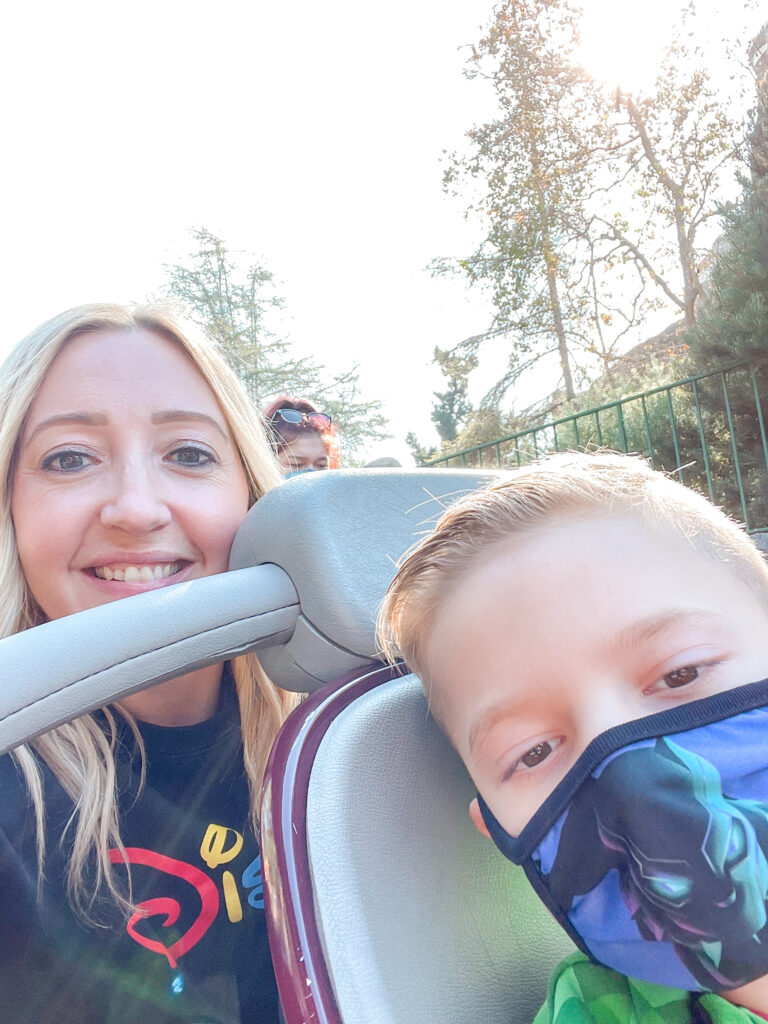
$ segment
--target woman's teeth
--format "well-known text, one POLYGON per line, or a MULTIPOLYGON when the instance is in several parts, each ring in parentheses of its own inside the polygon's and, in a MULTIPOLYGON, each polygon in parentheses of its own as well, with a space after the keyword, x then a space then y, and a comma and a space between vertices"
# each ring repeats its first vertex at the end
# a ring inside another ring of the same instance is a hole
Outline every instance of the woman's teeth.
POLYGON ((182 562, 175 562, 166 564, 153 566, 147 565, 128 565, 121 568, 99 567, 94 567, 93 572, 97 578, 122 582, 149 582, 169 577, 180 571, 182 562))

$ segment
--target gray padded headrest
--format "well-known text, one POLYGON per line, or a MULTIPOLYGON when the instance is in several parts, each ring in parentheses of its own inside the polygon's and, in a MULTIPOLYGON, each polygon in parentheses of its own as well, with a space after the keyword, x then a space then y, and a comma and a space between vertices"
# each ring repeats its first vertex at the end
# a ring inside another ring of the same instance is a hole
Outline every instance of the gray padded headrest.
POLYGON ((369 662, 376 654, 375 624, 379 606, 401 556, 434 527, 435 521, 453 500, 504 473, 437 470, 372 470, 363 469, 301 474, 268 493, 251 511, 236 536, 231 555, 232 569, 269 561, 280 566, 292 580, 299 596, 300 612, 294 633, 286 643, 261 651, 262 665, 279 686, 305 692, 369 662))

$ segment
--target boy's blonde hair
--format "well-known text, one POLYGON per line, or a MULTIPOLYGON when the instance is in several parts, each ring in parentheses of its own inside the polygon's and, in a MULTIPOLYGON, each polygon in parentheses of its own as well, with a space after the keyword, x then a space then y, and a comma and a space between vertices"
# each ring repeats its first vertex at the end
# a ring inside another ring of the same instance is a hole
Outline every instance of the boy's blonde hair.
POLYGON ((388 589, 379 615, 379 637, 384 654, 391 660, 402 658, 426 685, 429 675, 424 653, 433 624, 442 602, 481 556, 488 557, 490 547, 513 536, 522 536, 542 525, 561 523, 571 518, 636 516, 655 529, 674 531, 703 555, 737 571, 741 580, 768 603, 768 564, 743 529, 704 497, 649 466, 645 458, 609 453, 561 453, 549 455, 455 501, 439 519, 434 531, 406 555, 388 589))
MULTIPOLYGON (((283 479, 257 413, 243 387, 212 340, 167 306, 130 307, 95 303, 71 309, 46 322, 17 344, 0 368, 0 562, 0 638, 37 625, 46 619, 30 592, 20 567, 11 510, 17 449, 29 409, 54 359, 71 338, 98 331, 151 331, 181 347, 213 392, 225 416, 248 483, 250 504, 283 479)), ((108 726, 106 733, 91 714, 55 728, 12 752, 26 779, 37 822, 38 867, 43 876, 45 795, 38 757, 43 758, 73 802, 74 809, 64 837, 70 850, 66 886, 71 905, 87 919, 97 892, 103 885, 119 905, 130 907, 109 858, 109 848, 121 846, 115 785, 116 718, 110 709, 104 709, 108 726)), ((275 688, 262 669, 255 654, 247 654, 231 661, 240 709, 244 759, 251 797, 251 819, 255 823, 262 777, 271 745, 285 717, 297 702, 297 696, 275 688)), ((133 718, 122 710, 141 749, 141 741, 133 718)))

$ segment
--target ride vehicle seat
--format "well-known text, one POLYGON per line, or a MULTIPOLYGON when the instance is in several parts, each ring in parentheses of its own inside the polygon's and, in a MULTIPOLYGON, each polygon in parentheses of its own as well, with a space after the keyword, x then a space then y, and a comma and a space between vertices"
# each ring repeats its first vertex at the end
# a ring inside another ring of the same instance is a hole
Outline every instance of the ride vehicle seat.
POLYGON ((400 557, 430 526, 453 498, 499 474, 424 470, 361 470, 299 476, 265 495, 250 512, 232 547, 232 571, 81 612, 0 641, 0 749, 5 750, 60 722, 185 671, 255 648, 277 685, 312 694, 287 721, 274 746, 262 795, 261 840, 271 944, 287 1024, 433 1024, 437 1021, 528 1024, 543 1000, 550 971, 573 947, 533 893, 523 875, 476 833, 466 812, 474 791, 465 769, 430 716, 418 679, 376 662, 375 612, 400 557))

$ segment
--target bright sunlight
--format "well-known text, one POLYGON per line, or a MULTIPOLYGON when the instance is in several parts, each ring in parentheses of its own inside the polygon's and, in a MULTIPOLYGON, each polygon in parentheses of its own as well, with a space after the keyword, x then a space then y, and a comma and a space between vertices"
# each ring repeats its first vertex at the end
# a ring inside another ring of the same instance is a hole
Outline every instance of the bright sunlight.
POLYGON ((624 92, 642 92, 652 85, 660 58, 662 44, 668 37, 668 25, 678 12, 677 5, 669 0, 647 0, 642 4, 619 3, 614 0, 583 0, 582 42, 581 54, 584 67, 594 78, 612 88, 618 85, 624 92))

